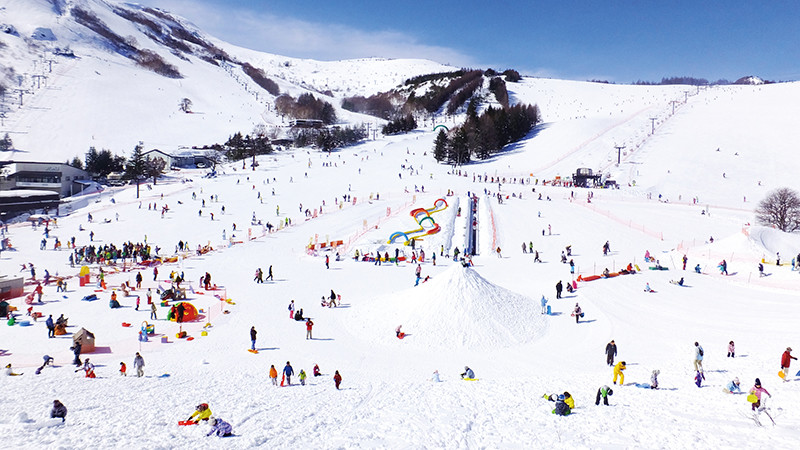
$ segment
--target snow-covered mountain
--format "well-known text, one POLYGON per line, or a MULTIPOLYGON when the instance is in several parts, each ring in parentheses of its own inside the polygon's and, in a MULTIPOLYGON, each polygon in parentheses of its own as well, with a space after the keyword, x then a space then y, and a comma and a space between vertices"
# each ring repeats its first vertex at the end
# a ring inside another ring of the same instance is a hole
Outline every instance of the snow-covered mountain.
MULTIPOLYGON (((33 157, 59 161, 82 155, 92 146, 127 155, 140 140, 148 148, 175 149, 179 147, 221 142, 237 131, 248 133, 257 125, 280 126, 286 122, 274 112, 274 95, 261 87, 242 69, 247 65, 261 70, 282 92, 296 96, 309 91, 339 107, 336 97, 371 94, 391 89, 408 77, 454 69, 431 61, 372 59, 332 62, 311 61, 253 51, 233 46, 206 34, 186 20, 162 10, 141 5, 101 0, 6 0, 0 12, 0 67, 0 81, 6 88, 4 108, 5 117, 0 132, 8 132, 20 154, 12 155, 16 159, 33 157), (177 108, 183 97, 191 100, 193 114, 184 113, 177 108)), ((376 120, 338 109, 339 116, 352 123, 376 120)))

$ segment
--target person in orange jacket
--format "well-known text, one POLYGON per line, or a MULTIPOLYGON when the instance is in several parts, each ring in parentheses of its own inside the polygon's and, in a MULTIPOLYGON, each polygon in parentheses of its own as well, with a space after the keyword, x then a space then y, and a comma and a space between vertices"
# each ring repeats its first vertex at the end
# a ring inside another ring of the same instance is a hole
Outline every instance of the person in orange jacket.
POLYGON ((613 371, 613 383, 616 384, 618 376, 620 379, 620 385, 624 385, 624 375, 623 371, 626 369, 626 365, 625 361, 621 361, 615 365, 613 371))
POLYGON ((269 372, 269 376, 272 381, 272 384, 276 386, 278 385, 277 380, 277 371, 274 365, 271 365, 269 372))

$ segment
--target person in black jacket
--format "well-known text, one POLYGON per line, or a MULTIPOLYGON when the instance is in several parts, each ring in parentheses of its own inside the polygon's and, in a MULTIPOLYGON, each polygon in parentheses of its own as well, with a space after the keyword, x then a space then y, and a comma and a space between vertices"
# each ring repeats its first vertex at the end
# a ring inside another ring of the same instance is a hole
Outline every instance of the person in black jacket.
POLYGON ((53 407, 51 411, 50 418, 60 418, 64 421, 67 414, 67 408, 58 400, 53 400, 53 407))
POLYGON ((79 357, 80 357, 82 346, 80 342, 74 342, 74 344, 71 348, 71 350, 73 350, 74 355, 74 359, 73 364, 74 364, 79 367, 83 364, 82 363, 79 357))
POLYGON ((562 289, 563 289, 562 281, 560 280, 559 280, 556 285, 556 298, 559 299, 561 298, 562 289))
POLYGON ((605 349, 605 350, 607 357, 607 363, 610 367, 614 365, 614 358, 617 354, 617 348, 614 340, 611 340, 607 345, 605 349))
POLYGON ((257 332, 254 326, 252 326, 250 331, 251 343, 252 343, 251 350, 255 350, 255 347, 257 332))

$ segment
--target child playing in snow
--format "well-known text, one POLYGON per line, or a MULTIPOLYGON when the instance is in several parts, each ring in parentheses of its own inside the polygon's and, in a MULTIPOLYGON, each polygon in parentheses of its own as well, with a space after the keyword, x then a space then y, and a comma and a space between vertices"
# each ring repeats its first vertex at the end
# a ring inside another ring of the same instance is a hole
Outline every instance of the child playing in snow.
POLYGON ((651 378, 651 382, 650 389, 658 389, 658 378, 657 378, 661 371, 657 369, 652 371, 651 378))
POLYGON ((705 379, 703 374, 702 372, 698 370, 696 373, 695 380, 695 384, 696 384, 698 388, 700 388, 703 380, 705 379))
POLYGON ((734 341, 730 341, 728 345, 728 352, 727 357, 735 357, 735 348, 734 341))
POLYGON ((726 385, 725 391, 729 393, 741 393, 740 384, 738 377, 736 377, 726 385))

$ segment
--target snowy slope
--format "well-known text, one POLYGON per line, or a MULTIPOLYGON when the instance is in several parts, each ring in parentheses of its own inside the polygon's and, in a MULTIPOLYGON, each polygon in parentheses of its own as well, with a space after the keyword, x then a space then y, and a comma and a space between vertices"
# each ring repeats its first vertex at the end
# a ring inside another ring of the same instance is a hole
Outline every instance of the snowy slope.
MULTIPOLYGON (((489 160, 462 167, 460 176, 430 158, 435 134, 429 129, 373 140, 328 155, 304 148, 260 158, 256 171, 237 163, 222 165, 219 178, 208 178, 199 170, 179 171, 153 186, 115 188, 70 203, 40 250, 44 230, 20 222, 8 226, 13 250, 0 252, 0 275, 31 276, 21 264, 35 263, 37 276, 69 276, 66 294, 49 285, 32 311, 69 317, 69 334, 85 327, 96 334, 98 350, 90 356, 99 378, 86 379, 71 366, 70 335, 49 339, 41 319, 28 327, 0 325, 0 362, 25 375, 2 378, 0 435, 8 448, 115 447, 196 448, 200 446, 348 448, 794 448, 798 440, 800 387, 796 361, 785 384, 776 376, 782 351, 797 346, 798 273, 785 264, 800 252, 799 236, 754 225, 753 207, 772 187, 792 186, 797 170, 793 147, 799 84, 734 86, 684 93, 687 87, 615 86, 556 80, 525 79, 508 87, 515 100, 540 104, 546 122, 525 141, 489 160), (66 250, 53 250, 55 238, 89 246, 92 231, 95 245, 146 242, 176 262, 160 265, 156 282, 150 267, 104 266, 109 290, 96 287, 99 266, 92 265, 91 286, 80 287, 66 250), (442 196, 449 207, 431 215, 442 231, 416 242, 427 254, 421 273, 432 278, 414 288, 416 264, 381 264, 353 260, 356 251, 411 255, 410 247, 386 243, 392 233, 419 227, 409 212, 430 206, 442 196), (149 288, 168 287, 170 271, 185 272, 188 300, 202 310, 202 318, 181 326, 194 340, 176 339, 179 324, 163 320, 168 309, 158 306, 158 321, 135 303, 149 288), (591 190, 544 186, 540 181, 571 173, 577 166, 608 170, 621 184, 620 190, 591 190), (772 396, 768 404, 777 426, 756 427, 744 395, 725 394, 721 388, 736 376, 747 391, 758 376, 772 396), (478 194, 479 254, 469 270, 445 256, 464 246, 466 194, 478 194), (628 367, 624 386, 615 386, 610 408, 592 405, 597 388, 612 381, 603 350, 612 338, 628 367), (234 426, 235 438, 205 438, 208 426, 178 427, 201 401, 234 426), (642 273, 579 283, 577 291, 555 300, 554 283, 624 267, 636 263, 642 273), (266 375, 271 364, 281 370, 287 362, 309 374, 307 386, 273 387, 266 375), (542 393, 572 393, 577 409, 567 418, 556 417, 542 393), (109 292, 139 273, 144 277, 143 287, 120 299, 123 309, 108 309, 109 292), (693 342, 705 346, 705 381, 701 389, 693 385, 693 342), (313 339, 307 340, 305 324, 286 318, 291 299, 314 321, 313 339), (51 427, 46 415, 55 397, 70 409, 65 425, 51 427), (116 373, 122 360, 131 372, 136 351, 146 358, 145 379, 116 373), (342 260, 331 251, 306 252, 309 243, 343 240, 342 260), (157 335, 142 344, 136 336, 142 321, 154 322, 157 335), (323 308, 319 300, 333 290, 343 297, 340 308, 323 308), (274 281, 253 283, 254 270, 273 266, 274 281), (647 250, 669 271, 650 271, 643 257, 647 250), (257 356, 247 352, 250 326, 258 329, 257 356), (197 280, 208 271, 219 290, 204 291, 197 280), (569 244, 576 269, 574 275, 559 257, 569 244), (661 390, 640 389, 659 368, 661 390), (45 353, 54 357, 56 366, 34 375, 45 353), (533 243, 543 262, 521 252, 522 243, 533 243), (539 297, 547 296, 554 315, 540 315, 539 297), (478 381, 459 380, 465 364, 475 370, 478 381), (569 314, 577 302, 587 315, 580 324, 569 314), (505 182, 477 182, 476 174, 505 177, 505 182), (284 224, 292 224, 269 234, 257 223, 284 224), (612 144, 627 145, 619 168, 612 144), (345 381, 337 392, 331 378, 337 369, 345 381), (393 330, 401 323, 408 337, 398 341, 393 330), (725 357, 730 340, 736 342, 736 358, 725 357), (197 256, 197 245, 211 245, 215 251, 197 256), (758 277, 757 264, 764 258, 766 277, 758 277), (178 241, 187 242, 192 251, 177 252, 178 241), (441 373, 441 384, 429 381, 434 369, 441 373), (98 294, 97 302, 80 301, 86 294, 98 294), (725 258, 729 276, 715 268, 725 258), (606 257, 600 247, 608 240, 612 249, 606 257), (309 376, 317 363, 323 376, 309 376), (668 282, 684 277, 683 288, 668 282), (647 282, 657 293, 642 292, 647 282), (772 264, 780 251, 782 266, 772 264)), ((82 142, 88 132, 107 143, 143 134, 168 147, 236 124, 261 110, 227 73, 208 64, 177 60, 185 79, 171 80, 136 69, 118 55, 97 55, 55 64, 52 88, 30 96, 33 109, 16 117, 55 142, 82 142), (154 116, 119 111, 101 126, 44 127, 28 116, 36 111, 70 120, 64 97, 111 115, 115 101, 141 112, 136 96, 152 95, 154 116), (110 100, 71 98, 60 86, 107 93, 132 74, 143 83, 110 100), (169 114, 190 85, 197 115, 169 114), (125 118, 150 126, 131 127, 125 118)), ((344 81, 347 67, 381 74, 376 87, 405 78, 402 63, 294 62, 333 71, 344 81)), ((24 299, 10 300, 26 321, 24 299)), ((39 1, 40 15, 50 17, 49 2, 39 1)), ((2 55, 25 49, 8 45, 2 55)), ((26 294, 36 283, 27 279, 26 294)))

